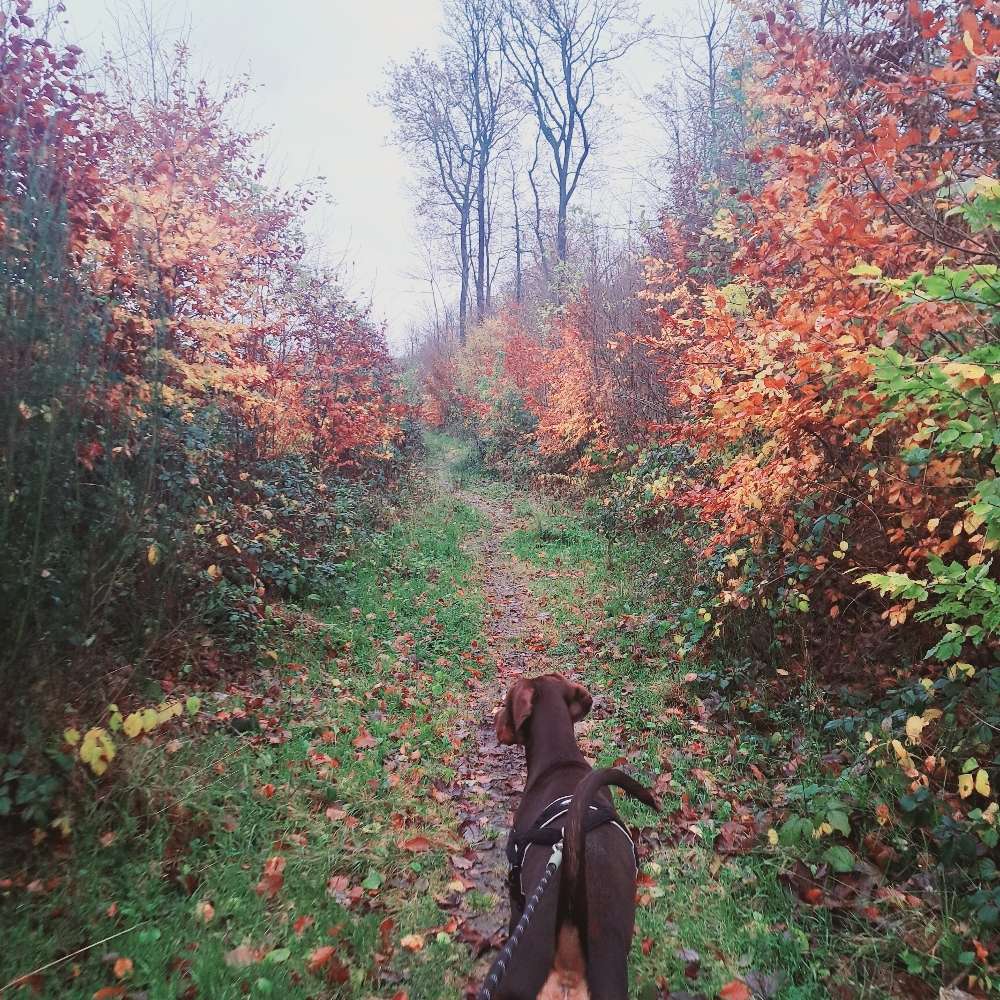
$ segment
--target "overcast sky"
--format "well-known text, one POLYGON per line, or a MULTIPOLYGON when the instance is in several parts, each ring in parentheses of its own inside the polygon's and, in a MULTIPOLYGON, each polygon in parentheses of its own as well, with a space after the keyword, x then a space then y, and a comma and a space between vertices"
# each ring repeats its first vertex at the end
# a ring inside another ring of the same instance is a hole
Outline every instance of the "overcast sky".
MULTIPOLYGON (((163 29, 189 30, 195 68, 213 83, 247 72, 256 88, 245 104, 243 125, 272 129, 266 150, 273 179, 286 184, 321 175, 333 204, 317 206, 309 223, 329 258, 340 264, 346 286, 361 300, 371 301, 376 316, 386 321, 391 343, 402 346, 408 326, 428 309, 427 285, 416 247, 412 200, 406 188, 412 172, 407 156, 388 142, 393 123, 385 110, 373 105, 369 96, 382 87, 386 63, 404 59, 414 48, 436 49, 442 24, 439 0, 160 0, 150 0, 163 29)), ((650 47, 630 54, 609 100, 613 107, 612 123, 593 159, 595 183, 582 193, 578 203, 619 224, 638 216, 651 200, 640 180, 660 137, 644 113, 641 100, 666 71, 650 47)), ((134 0, 67 0, 67 35, 95 60, 103 48, 118 46, 118 25, 134 0)), ((643 0, 644 8, 662 24, 668 15, 684 8, 683 0, 643 0)))

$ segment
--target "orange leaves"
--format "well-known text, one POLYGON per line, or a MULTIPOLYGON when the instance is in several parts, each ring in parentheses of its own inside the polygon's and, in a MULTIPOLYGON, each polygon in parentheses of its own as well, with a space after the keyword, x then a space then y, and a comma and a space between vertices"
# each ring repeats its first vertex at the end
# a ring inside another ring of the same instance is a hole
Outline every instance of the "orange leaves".
POLYGON ((400 845, 403 849, 412 853, 422 853, 430 850, 432 846, 430 841, 424 836, 417 835, 401 841, 400 845))
POLYGON ((255 887, 257 894, 267 899, 273 899, 280 891, 284 882, 284 871, 286 864, 286 859, 281 856, 272 856, 264 864, 262 877, 255 887))
MULTIPOLYGON (((724 571, 719 578, 724 603, 765 605, 771 616, 810 615, 808 627, 826 634, 832 620, 874 614, 856 579, 860 562, 897 570, 918 564, 932 547, 966 544, 928 531, 958 500, 959 461, 931 456, 910 467, 899 456, 928 449, 929 422, 917 406, 886 419, 873 380, 872 350, 891 345, 903 354, 919 354, 933 338, 964 338, 969 311, 948 297, 915 302, 902 313, 891 282, 918 271, 930 274, 946 252, 962 261, 968 229, 941 230, 930 202, 955 196, 939 189, 941 176, 975 177, 990 168, 975 145, 988 120, 995 132, 996 110, 968 87, 981 71, 982 56, 1000 53, 1000 34, 967 4, 964 9, 949 49, 949 23, 932 15, 921 30, 942 42, 926 65, 923 50, 909 50, 904 68, 847 81, 828 61, 824 40, 801 22, 775 17, 762 41, 772 74, 751 84, 747 99, 763 111, 761 148, 750 151, 760 182, 700 232, 682 232, 679 220, 665 220, 663 256, 647 262, 646 300, 656 309, 657 329, 642 339, 672 414, 663 427, 668 442, 686 445, 712 465, 706 479, 654 492, 655 499, 694 509, 716 528, 712 550, 749 546, 756 555, 758 579, 772 581, 762 594, 740 570, 724 571)), ((989 377, 980 365, 956 365, 948 376, 958 388, 976 389, 989 377)), ((901 609, 886 617, 899 622, 906 613, 901 609)))
POLYGON ((751 1000, 753 994, 747 984, 740 980, 732 980, 721 988, 719 995, 720 1000, 751 1000))
POLYGON ((377 746, 378 742, 368 731, 366 727, 362 724, 357 734, 352 741, 352 745, 359 749, 370 749, 377 746))
POLYGON ((411 952, 417 952, 423 950, 425 943, 424 936, 419 934, 411 934, 403 936, 400 940, 400 943, 403 948, 411 952))
POLYGON ((113 969, 114 975, 119 979, 125 979, 131 976, 134 966, 133 962, 130 958, 124 957, 120 957, 114 961, 113 969))

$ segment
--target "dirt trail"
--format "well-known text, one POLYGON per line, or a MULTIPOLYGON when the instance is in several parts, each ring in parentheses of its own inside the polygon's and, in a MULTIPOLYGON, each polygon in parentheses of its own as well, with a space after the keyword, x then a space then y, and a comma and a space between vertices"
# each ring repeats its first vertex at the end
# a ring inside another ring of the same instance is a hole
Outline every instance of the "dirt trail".
POLYGON ((514 808, 524 784, 524 758, 522 748, 501 746, 495 738, 494 710, 514 680, 526 673, 541 673, 550 666, 546 654, 531 650, 532 639, 544 631, 548 617, 541 611, 525 577, 519 574, 514 560, 503 550, 502 540, 517 524, 511 505, 470 490, 458 488, 444 477, 443 485, 457 499, 475 509, 486 526, 467 543, 467 551, 476 559, 478 576, 486 596, 487 616, 484 626, 487 659, 495 668, 495 676, 472 685, 469 695, 467 719, 460 734, 464 739, 462 755, 451 790, 454 806, 460 817, 460 830, 470 849, 460 863, 470 866, 458 873, 498 902, 486 912, 466 914, 464 922, 468 943, 482 955, 480 972, 485 970, 504 938, 508 916, 507 865, 504 850, 514 808))

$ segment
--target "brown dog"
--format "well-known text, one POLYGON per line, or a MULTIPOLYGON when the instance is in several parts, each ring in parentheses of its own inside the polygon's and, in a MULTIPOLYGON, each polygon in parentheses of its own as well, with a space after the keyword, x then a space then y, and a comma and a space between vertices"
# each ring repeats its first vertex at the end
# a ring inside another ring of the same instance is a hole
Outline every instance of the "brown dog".
POLYGON ((592 698, 585 688, 555 673, 515 682, 495 720, 497 737, 500 743, 525 745, 528 777, 509 842, 520 849, 507 852, 512 861, 511 896, 511 930, 516 926, 524 906, 544 872, 552 848, 538 834, 563 825, 563 863, 558 875, 559 891, 546 891, 495 995, 498 1000, 626 1000, 628 994, 627 960, 634 926, 636 863, 633 844, 614 810, 606 785, 617 785, 656 810, 657 802, 649 791, 618 770, 592 771, 576 744, 573 726, 591 710, 592 698), (561 807, 546 808, 571 795, 564 814, 543 828, 537 824, 561 807), (536 842, 526 848, 525 837, 536 842))

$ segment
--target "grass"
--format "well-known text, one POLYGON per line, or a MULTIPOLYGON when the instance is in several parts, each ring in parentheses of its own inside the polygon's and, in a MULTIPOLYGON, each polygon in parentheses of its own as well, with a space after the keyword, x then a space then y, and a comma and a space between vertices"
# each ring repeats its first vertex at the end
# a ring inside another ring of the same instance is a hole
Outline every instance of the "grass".
MULTIPOLYGON (((898 941, 870 935, 848 921, 835 922, 830 910, 797 905, 778 877, 791 861, 779 851, 754 848, 750 853, 724 857, 714 849, 715 836, 744 800, 750 810, 766 808, 768 795, 747 772, 751 763, 773 772, 786 751, 779 742, 746 726, 727 729, 699 724, 690 676, 696 666, 672 655, 676 617, 691 601, 692 575, 687 551, 677 539, 635 540, 615 544, 609 562, 606 542, 586 517, 554 500, 521 500, 515 511, 520 524, 505 540, 512 557, 522 564, 541 603, 552 615, 558 640, 550 651, 566 668, 579 664, 592 690, 602 692, 606 711, 585 735, 602 766, 625 762, 631 772, 659 788, 666 814, 655 837, 662 842, 646 863, 630 969, 635 997, 654 997, 664 988, 713 996, 731 979, 746 979, 787 1000, 819 1000, 830 996, 831 984, 852 985, 856 995, 873 997, 906 995, 884 987, 885 968, 898 951, 898 941), (689 806, 690 819, 678 812, 683 801, 689 806), (565 637, 584 635, 586 646, 565 637)), ((643 808, 621 798, 621 811, 631 824, 649 823, 643 808)))
MULTIPOLYGON (((258 996, 391 998, 405 988, 411 1000, 460 996, 474 965, 448 920, 450 855, 466 849, 444 789, 460 749, 471 673, 489 676, 482 635, 487 606, 466 541, 489 526, 457 496, 436 487, 408 502, 403 520, 364 543, 342 578, 249 677, 205 696, 199 717, 122 751, 105 781, 94 784, 64 848, 0 856, 0 984, 123 930, 129 931, 47 971, 37 985, 43 994, 83 1000, 116 983, 115 960, 132 960, 124 986, 149 999, 258 996), (271 858, 283 859, 282 883, 271 896, 256 889, 271 858), (327 965, 310 972, 310 959, 324 946, 335 949, 327 965)), ((527 580, 545 613, 549 666, 579 670, 599 701, 594 717, 577 727, 582 746, 603 765, 621 764, 657 789, 666 810, 659 821, 626 799, 620 809, 630 823, 644 826, 652 852, 644 859, 631 975, 634 995, 645 1000, 672 990, 713 997, 729 981, 742 978, 780 1000, 816 1000, 831 996, 876 998, 914 995, 894 979, 901 964, 934 963, 936 926, 918 913, 897 913, 878 926, 863 926, 857 917, 797 903, 780 879, 795 855, 757 835, 747 853, 720 854, 715 843, 729 825, 755 815, 765 828, 782 767, 798 753, 797 783, 820 776, 819 763, 802 750, 821 741, 803 722, 810 712, 808 694, 766 710, 766 726, 750 726, 736 711, 740 690, 716 719, 699 715, 700 700, 714 691, 702 665, 684 659, 676 637, 678 617, 692 604, 696 573, 681 538, 619 540, 610 550, 588 514, 480 477, 460 442, 433 433, 427 437, 429 480, 441 486, 452 484, 500 503, 511 572, 527 580)), ((465 913, 495 909, 493 896, 470 890, 462 900, 465 913)), ((740 677, 736 662, 713 665, 717 678, 740 677)))
POLYGON ((450 778, 453 724, 469 669, 479 669, 470 641, 480 632, 483 604, 461 542, 480 526, 473 510, 442 495, 416 504, 408 518, 362 548, 341 589, 327 594, 317 622, 290 635, 284 647, 244 685, 211 698, 213 712, 236 713, 252 708, 270 724, 261 734, 234 732, 231 725, 199 718, 171 754, 163 741, 124 750, 114 762, 110 789, 95 785, 90 810, 77 818, 67 853, 0 860, 0 876, 16 876, 0 902, 5 945, 0 963, 0 984, 127 928, 136 928, 45 973, 38 985, 45 995, 86 998, 117 982, 113 965, 119 956, 133 963, 122 984, 152 1000, 198 995, 216 998, 278 995, 391 996, 405 979, 413 997, 455 996, 469 972, 468 952, 446 932, 434 895, 444 891, 446 854, 461 844, 449 809, 429 796, 432 781, 450 778), (269 858, 283 858, 283 883, 272 899, 255 891, 269 858), (334 945, 336 959, 315 974, 306 971, 310 954, 325 945, 334 945), (420 951, 406 951, 399 942, 408 935, 422 935, 420 951), (414 837, 427 839, 416 853, 400 845, 414 837), (240 948, 255 961, 239 968, 240 948), (322 984, 331 972, 345 983, 322 984))

